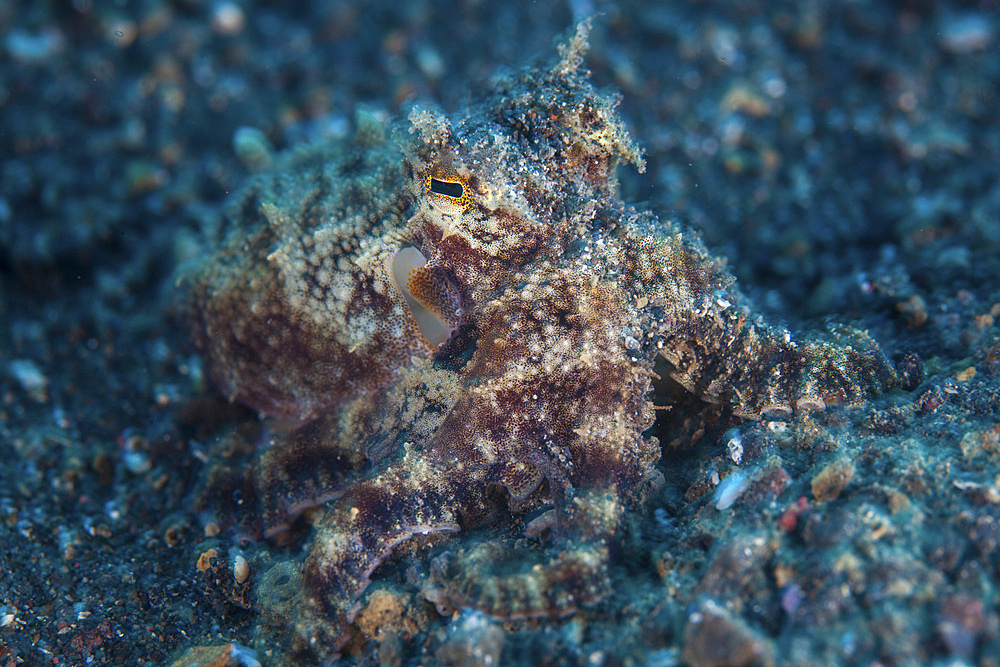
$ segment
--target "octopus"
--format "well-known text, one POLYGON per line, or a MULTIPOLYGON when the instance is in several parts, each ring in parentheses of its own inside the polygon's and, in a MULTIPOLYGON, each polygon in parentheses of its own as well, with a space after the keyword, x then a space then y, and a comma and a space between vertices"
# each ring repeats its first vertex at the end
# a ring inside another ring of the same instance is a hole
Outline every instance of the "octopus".
POLYGON ((655 413, 650 392, 668 377, 706 404, 721 405, 742 419, 781 418, 834 405, 857 406, 900 382, 895 369, 868 334, 846 327, 799 337, 758 317, 722 262, 677 224, 622 202, 616 170, 624 163, 644 170, 643 153, 625 128, 615 95, 595 89, 583 64, 589 25, 583 21, 550 62, 499 79, 492 94, 453 114, 417 105, 397 124, 361 113, 354 137, 296 147, 251 181, 222 215, 217 244, 183 279, 195 342, 212 379, 225 395, 272 420, 274 439, 252 468, 262 535, 275 538, 306 512, 312 517, 311 545, 303 562, 278 564, 262 578, 260 598, 270 598, 270 616, 286 618, 295 649, 328 659, 336 656, 349 637, 364 592, 394 551, 440 544, 513 517, 523 526, 519 541, 471 540, 432 559, 423 593, 442 610, 473 607, 502 620, 565 617, 609 594, 607 567, 624 515, 662 481, 660 442, 649 433, 655 413))

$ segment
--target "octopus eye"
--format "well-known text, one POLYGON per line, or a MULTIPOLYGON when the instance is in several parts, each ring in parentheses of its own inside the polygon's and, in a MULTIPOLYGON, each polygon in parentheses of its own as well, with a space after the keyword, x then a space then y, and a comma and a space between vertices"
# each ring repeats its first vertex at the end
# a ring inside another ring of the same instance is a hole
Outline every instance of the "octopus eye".
POLYGON ((425 188, 428 195, 435 199, 437 204, 442 205, 443 210, 454 213, 462 211, 470 205, 469 190, 466 182, 460 177, 450 175, 444 178, 428 175, 425 188))
POLYGON ((464 194, 464 188, 461 183, 445 181, 433 178, 430 178, 429 187, 430 192, 455 199, 461 199, 464 194))

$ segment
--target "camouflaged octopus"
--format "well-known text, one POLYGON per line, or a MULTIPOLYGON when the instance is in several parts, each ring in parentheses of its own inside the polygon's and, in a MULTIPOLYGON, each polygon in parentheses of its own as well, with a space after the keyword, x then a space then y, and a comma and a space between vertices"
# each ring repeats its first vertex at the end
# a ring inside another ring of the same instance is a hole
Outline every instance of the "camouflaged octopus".
POLYGON ((747 419, 860 402, 897 382, 895 371, 869 337, 855 331, 842 341, 801 340, 756 318, 721 263, 673 224, 620 202, 616 169, 622 161, 643 169, 642 157, 616 110, 617 98, 596 91, 581 64, 588 27, 582 24, 554 63, 499 80, 494 94, 452 116, 417 106, 398 127, 363 118, 353 140, 310 145, 290 152, 251 184, 228 210, 222 243, 187 279, 196 340, 212 378, 232 400, 296 424, 264 454, 264 534, 278 533, 304 508, 326 503, 318 515, 293 614, 297 640, 322 655, 335 655, 375 570, 398 546, 416 538, 466 531, 505 516, 534 516, 524 531, 533 537, 554 526, 551 546, 522 555, 488 542, 435 559, 425 595, 443 607, 475 606, 504 619, 567 614, 607 593, 606 564, 622 513, 658 475, 659 442, 644 433, 655 422, 651 391, 657 357, 665 358, 672 378, 706 402, 723 404, 747 419), (508 563, 490 576, 483 563, 508 563))

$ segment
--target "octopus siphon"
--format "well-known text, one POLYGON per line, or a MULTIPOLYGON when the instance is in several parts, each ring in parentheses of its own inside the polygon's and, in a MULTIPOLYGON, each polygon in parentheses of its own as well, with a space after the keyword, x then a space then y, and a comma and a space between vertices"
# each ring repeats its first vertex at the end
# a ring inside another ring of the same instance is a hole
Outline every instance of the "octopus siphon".
POLYGON ((361 113, 352 138, 308 144, 278 157, 272 169, 253 178, 222 215, 217 244, 183 279, 195 342, 210 376, 224 394, 283 425, 253 467, 262 536, 277 537, 309 509, 314 524, 305 562, 276 565, 260 584, 287 620, 295 650, 333 658, 349 638, 363 593, 394 550, 447 543, 449 534, 467 533, 512 516, 521 519, 524 537, 514 547, 483 539, 433 559, 423 593, 442 610, 472 607, 504 620, 565 617, 608 594, 607 566, 625 514, 659 481, 660 442, 648 433, 656 415, 650 394, 663 372, 700 399, 746 419, 779 418, 836 404, 858 405, 899 382, 894 368, 867 333, 843 327, 835 334, 799 338, 755 315, 724 265, 676 224, 621 202, 616 168, 627 163, 643 171, 643 156, 617 111, 618 97, 595 89, 583 64, 589 25, 583 21, 552 62, 498 79, 491 94, 453 115, 418 105, 398 124, 361 113), (283 585, 285 608, 272 599, 283 585))

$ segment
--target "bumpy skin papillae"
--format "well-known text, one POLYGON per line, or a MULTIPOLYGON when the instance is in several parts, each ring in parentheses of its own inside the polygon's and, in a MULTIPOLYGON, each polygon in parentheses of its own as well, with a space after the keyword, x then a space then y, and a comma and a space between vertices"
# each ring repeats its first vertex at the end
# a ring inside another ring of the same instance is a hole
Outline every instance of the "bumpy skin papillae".
POLYGON ((583 23, 551 67, 534 68, 500 82, 494 95, 452 117, 415 108, 406 131, 380 137, 370 130, 350 145, 320 145, 298 150, 248 189, 229 216, 234 226, 218 252, 191 279, 198 343, 215 378, 230 395, 266 413, 306 420, 348 404, 370 432, 339 434, 337 442, 356 441, 376 465, 328 507, 303 570, 303 599, 294 624, 303 642, 322 655, 336 651, 372 573, 396 546, 416 535, 452 533, 490 518, 488 488, 506 488, 513 508, 524 499, 554 504, 558 538, 548 557, 526 560, 522 571, 493 576, 479 566, 498 557, 488 546, 445 555, 437 564, 428 596, 440 605, 478 606, 499 617, 559 616, 605 593, 606 557, 623 509, 655 474, 660 445, 642 433, 654 423, 648 396, 657 354, 668 360, 673 377, 696 395, 750 418, 860 401, 896 382, 894 371, 871 340, 855 332, 803 343, 755 318, 720 263, 675 226, 620 203, 615 170, 620 162, 643 163, 616 110, 616 99, 596 92, 580 65, 588 27, 583 23), (420 249, 430 270, 460 292, 462 328, 437 351, 426 344, 388 267, 395 252, 408 245, 420 249))
POLYGON ((210 375, 229 397, 271 416, 307 421, 357 395, 384 387, 413 356, 428 357, 430 353, 388 269, 393 251, 413 240, 405 237, 406 223, 415 210, 423 189, 407 171, 408 163, 396 142, 387 141, 375 119, 368 118, 352 143, 310 145, 283 158, 278 168, 254 180, 228 208, 220 247, 190 278, 195 341, 207 362, 210 375))

